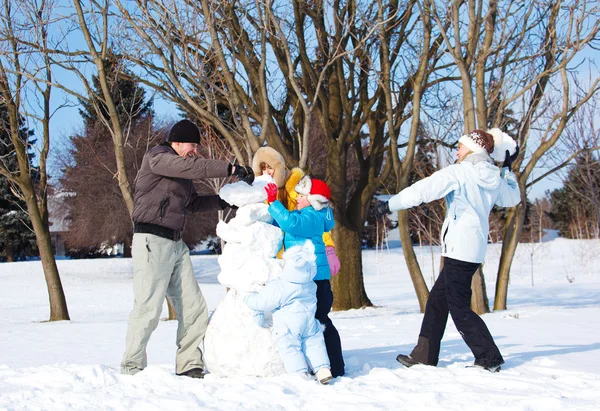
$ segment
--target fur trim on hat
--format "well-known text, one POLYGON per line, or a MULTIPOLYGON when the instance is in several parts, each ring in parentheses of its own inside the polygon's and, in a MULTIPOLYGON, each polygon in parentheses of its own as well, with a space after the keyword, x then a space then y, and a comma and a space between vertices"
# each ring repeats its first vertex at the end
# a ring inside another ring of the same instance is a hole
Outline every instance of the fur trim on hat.
POLYGON ((493 136, 494 140, 494 150, 490 156, 497 162, 504 162, 506 155, 507 149, 511 155, 515 153, 517 144, 514 139, 507 134, 508 133, 503 132, 498 128, 493 128, 487 131, 489 133, 493 136))
POLYGON ((295 191, 299 194, 306 196, 309 196, 312 186, 312 182, 311 178, 307 175, 305 175, 298 183, 295 187, 295 191))
POLYGON ((252 166, 254 173, 258 176, 262 174, 260 164, 264 162, 274 169, 274 178, 278 188, 283 188, 289 173, 286 169, 284 158, 278 151, 270 147, 265 146, 258 149, 253 157, 252 166))
POLYGON ((318 211, 323 209, 329 206, 329 201, 325 196, 318 194, 311 194, 307 196, 307 198, 309 202, 314 209, 318 211))

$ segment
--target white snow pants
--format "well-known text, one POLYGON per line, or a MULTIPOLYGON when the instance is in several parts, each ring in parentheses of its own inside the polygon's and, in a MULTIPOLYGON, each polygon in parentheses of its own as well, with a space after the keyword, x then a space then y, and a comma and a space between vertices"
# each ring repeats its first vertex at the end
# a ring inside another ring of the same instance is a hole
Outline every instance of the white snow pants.
POLYGON ((296 313, 292 314, 288 313, 276 312, 273 317, 274 323, 274 332, 276 340, 276 346, 284 365, 286 372, 291 373, 306 372, 310 369, 315 372, 324 367, 330 368, 329 360, 326 349, 322 330, 319 322, 314 317, 314 313, 296 313))
POLYGON ((208 325, 208 310, 194 274, 188 248, 182 240, 174 241, 150 234, 135 233, 133 237, 132 251, 134 270, 133 284, 134 298, 134 307, 130 315, 126 339, 126 350, 121 365, 121 371, 125 374, 136 374, 147 366, 146 348, 151 334, 156 329, 166 295, 176 311, 178 323, 176 342, 177 347, 176 360, 176 374, 195 368, 203 368, 202 353, 199 346, 203 339, 208 325))

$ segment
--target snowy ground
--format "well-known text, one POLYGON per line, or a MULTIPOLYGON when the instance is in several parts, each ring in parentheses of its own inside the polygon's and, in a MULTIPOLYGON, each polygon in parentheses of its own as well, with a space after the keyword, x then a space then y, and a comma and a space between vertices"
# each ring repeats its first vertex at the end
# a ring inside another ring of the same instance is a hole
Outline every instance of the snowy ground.
MULTIPOLYGON (((0 264, 0 410, 149 410, 232 409, 310 409, 369 410, 373 409, 530 410, 600 410, 600 243, 556 239, 536 248, 521 244, 514 265, 509 292, 509 310, 483 316, 507 362, 499 374, 464 367, 472 363, 472 355, 451 322, 444 338, 439 368, 417 366, 406 370, 394 360, 397 353, 408 353, 416 342, 421 316, 400 248, 377 252, 365 251, 363 255, 367 293, 377 308, 334 313, 332 317, 341 334, 348 374, 326 387, 288 375, 275 378, 219 378, 209 375, 203 381, 174 376, 174 345, 176 322, 161 322, 148 347, 149 367, 134 377, 120 375, 118 366, 123 352, 127 317, 132 305, 131 262, 125 259, 58 261, 72 321, 48 323, 48 302, 40 262, 0 264), (531 286, 531 264, 535 282, 531 286)), ((224 295, 225 290, 216 280, 218 267, 214 256, 194 256, 193 260, 201 288, 212 311, 224 295)), ((484 269, 489 293, 492 299, 499 247, 491 246, 484 269)), ((428 285, 432 280, 432 260, 437 269, 440 256, 425 248, 417 251, 428 285)))

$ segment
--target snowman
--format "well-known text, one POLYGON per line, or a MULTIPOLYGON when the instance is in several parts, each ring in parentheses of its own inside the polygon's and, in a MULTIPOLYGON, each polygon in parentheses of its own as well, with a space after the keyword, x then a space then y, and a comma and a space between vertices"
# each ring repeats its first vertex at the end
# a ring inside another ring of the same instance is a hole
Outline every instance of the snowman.
POLYGON ((275 257, 283 245, 283 232, 277 227, 271 224, 272 220, 265 202, 267 196, 264 187, 274 180, 266 175, 257 177, 251 186, 242 181, 226 185, 220 191, 219 196, 228 203, 238 207, 235 217, 227 223, 220 221, 215 231, 226 243, 218 260, 221 270, 217 280, 230 290, 211 316, 204 340, 204 358, 207 369, 213 374, 221 376, 253 376, 264 377, 284 374, 285 370, 275 345, 271 330, 272 322, 270 318, 263 318, 263 314, 252 310, 243 302, 244 294, 257 291, 268 282, 278 278, 282 270, 282 262, 275 257))

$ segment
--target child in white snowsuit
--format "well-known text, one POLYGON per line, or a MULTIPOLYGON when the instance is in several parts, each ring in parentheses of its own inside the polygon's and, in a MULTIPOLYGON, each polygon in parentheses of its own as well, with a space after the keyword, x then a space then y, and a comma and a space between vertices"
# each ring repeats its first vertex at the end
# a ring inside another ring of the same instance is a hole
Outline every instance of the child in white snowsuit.
POLYGON ((276 345, 280 354, 286 370, 289 374, 300 373, 307 377, 309 369, 314 371, 319 382, 326 385, 332 378, 329 361, 326 349, 322 330, 319 321, 315 318, 316 306, 316 285, 313 279, 317 270, 313 243, 309 240, 302 245, 289 248, 283 255, 284 265, 280 278, 267 284, 260 292, 248 295, 243 299, 251 309, 259 311, 273 311, 273 327, 276 339, 276 345))

